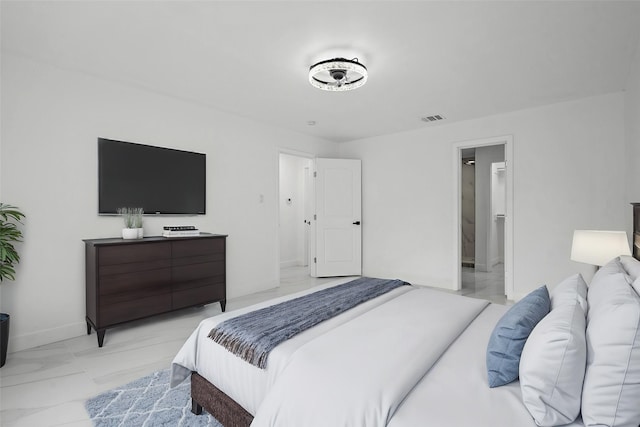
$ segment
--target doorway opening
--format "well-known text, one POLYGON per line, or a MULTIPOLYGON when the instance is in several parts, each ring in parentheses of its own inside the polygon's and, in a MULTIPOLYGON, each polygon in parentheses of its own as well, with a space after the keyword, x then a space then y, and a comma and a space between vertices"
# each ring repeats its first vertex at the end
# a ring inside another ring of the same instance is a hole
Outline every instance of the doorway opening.
POLYGON ((290 280, 299 280, 309 276, 309 267, 311 230, 312 204, 311 178, 313 171, 313 159, 302 154, 284 152, 280 151, 279 156, 279 215, 278 221, 279 229, 279 255, 280 283, 286 282, 290 280))
POLYGON ((455 146, 455 213, 454 244, 455 252, 454 289, 465 295, 481 298, 504 304, 507 299, 513 299, 512 250, 512 216, 513 192, 511 164, 512 150, 512 138, 510 136, 459 143, 455 146))

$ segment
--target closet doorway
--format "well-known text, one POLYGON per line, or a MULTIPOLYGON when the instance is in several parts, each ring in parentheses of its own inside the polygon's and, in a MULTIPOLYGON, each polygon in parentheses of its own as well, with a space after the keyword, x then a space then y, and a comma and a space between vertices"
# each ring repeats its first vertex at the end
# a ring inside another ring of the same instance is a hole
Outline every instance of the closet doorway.
POLYGON ((295 269, 299 271, 305 269, 308 275, 310 251, 309 253, 310 241, 312 208, 311 175, 313 171, 313 159, 300 154, 294 154, 280 151, 279 158, 279 254, 280 269, 295 269))
POLYGON ((504 303, 506 299, 513 299, 512 250, 512 172, 509 167, 512 149, 510 136, 492 139, 472 141, 456 144, 454 156, 456 164, 455 212, 455 258, 454 288, 462 294, 491 300, 495 302, 504 303))

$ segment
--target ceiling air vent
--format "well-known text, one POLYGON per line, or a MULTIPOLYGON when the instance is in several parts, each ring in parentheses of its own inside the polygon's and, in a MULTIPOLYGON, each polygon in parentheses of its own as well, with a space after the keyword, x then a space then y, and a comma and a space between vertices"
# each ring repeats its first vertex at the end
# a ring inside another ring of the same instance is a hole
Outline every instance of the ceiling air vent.
POLYGON ((445 119, 445 117, 441 115, 431 115, 433 116, 429 116, 421 117, 421 120, 428 123, 439 121, 445 119))

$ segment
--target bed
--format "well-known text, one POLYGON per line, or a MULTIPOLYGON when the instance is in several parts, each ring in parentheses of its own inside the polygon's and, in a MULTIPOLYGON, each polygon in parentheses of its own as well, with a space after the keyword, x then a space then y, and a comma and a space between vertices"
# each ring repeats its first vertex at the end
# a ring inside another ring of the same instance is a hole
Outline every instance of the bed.
POLYGON ((568 425, 572 427, 601 425, 636 426, 640 424, 640 311, 640 262, 629 257, 620 257, 598 271, 588 290, 581 276, 575 275, 554 286, 540 288, 512 307, 503 306, 418 286, 402 286, 358 305, 295 336, 275 347, 269 355, 265 369, 252 365, 209 338, 210 331, 227 320, 325 289, 343 286, 354 278, 344 278, 301 293, 279 298, 202 321, 177 354, 172 364, 172 386, 191 376, 192 412, 200 413, 203 407, 225 426, 347 426, 354 425, 402 427, 422 425, 445 426, 509 426, 568 425), (489 387, 494 371, 488 372, 490 354, 505 354, 489 351, 511 326, 506 321, 529 303, 533 308, 541 305, 533 297, 544 292, 549 306, 529 328, 524 338, 510 337, 509 347, 516 341, 522 344, 516 365, 516 377, 499 386, 489 387))

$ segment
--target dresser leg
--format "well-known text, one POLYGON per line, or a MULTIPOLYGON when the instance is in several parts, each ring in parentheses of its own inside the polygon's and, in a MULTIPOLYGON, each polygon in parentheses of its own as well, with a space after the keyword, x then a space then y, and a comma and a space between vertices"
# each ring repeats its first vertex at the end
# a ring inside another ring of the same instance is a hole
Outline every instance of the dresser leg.
POLYGON ((225 312, 226 304, 226 300, 221 300, 220 303, 222 312, 225 312))
POLYGON ((87 335, 90 335, 91 333, 91 325, 89 321, 88 320, 86 321, 87 327, 87 335))
POLYGON ((192 398, 192 407, 191 412, 196 415, 201 415, 203 409, 201 405, 199 404, 192 398))
POLYGON ((104 338, 106 330, 104 329, 100 330, 97 330, 97 335, 98 343, 99 347, 103 347, 104 338))

